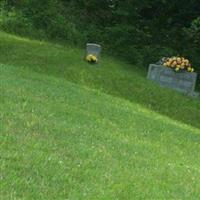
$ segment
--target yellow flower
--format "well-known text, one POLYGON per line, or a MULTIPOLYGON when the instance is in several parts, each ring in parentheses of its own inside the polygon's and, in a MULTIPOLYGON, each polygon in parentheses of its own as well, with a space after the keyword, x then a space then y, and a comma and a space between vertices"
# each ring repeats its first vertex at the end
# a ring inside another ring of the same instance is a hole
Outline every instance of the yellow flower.
POLYGON ((88 55, 87 55, 86 59, 87 61, 91 61, 91 59, 92 55, 90 54, 88 55))
POLYGON ((165 66, 167 66, 167 63, 162 64, 165 66))
POLYGON ((184 62, 183 64, 182 62, 181 67, 183 67, 184 69, 185 65, 184 62))
POLYGON ((97 57, 94 55, 90 54, 86 56, 86 61, 90 62, 94 62, 92 63, 97 62, 97 57))
POLYGON ((187 68, 188 72, 193 72, 195 70, 193 68, 189 67, 187 68))
POLYGON ((96 56, 92 55, 94 56, 91 57, 92 61, 96 61, 97 60, 96 56))
POLYGON ((186 61, 184 62, 189 63, 189 60, 187 59, 184 60, 186 61))
POLYGON ((179 68, 177 67, 176 66, 175 71, 179 71, 179 68))

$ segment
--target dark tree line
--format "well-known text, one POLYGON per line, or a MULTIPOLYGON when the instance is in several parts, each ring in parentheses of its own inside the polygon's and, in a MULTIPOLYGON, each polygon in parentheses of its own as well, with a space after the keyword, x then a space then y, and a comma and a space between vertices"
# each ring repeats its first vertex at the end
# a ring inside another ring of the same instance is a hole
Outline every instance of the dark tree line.
POLYGON ((77 45, 82 45, 88 42, 96 42, 101 43, 108 52, 125 59, 129 62, 140 64, 146 66, 150 62, 154 62, 163 56, 177 55, 178 54, 188 57, 193 63, 194 67, 200 67, 200 1, 198 0, 104 0, 13 0, 1 0, 1 14, 0 27, 8 31, 35 37, 46 37, 50 39, 65 40, 77 45))

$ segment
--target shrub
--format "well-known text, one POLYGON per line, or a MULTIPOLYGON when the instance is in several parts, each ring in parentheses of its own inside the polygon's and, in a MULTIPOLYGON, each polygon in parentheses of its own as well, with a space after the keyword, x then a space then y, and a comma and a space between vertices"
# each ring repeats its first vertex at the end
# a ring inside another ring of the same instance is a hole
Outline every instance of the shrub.
POLYGON ((174 50, 168 47, 152 46, 145 46, 144 48, 140 49, 141 54, 142 54, 144 59, 143 60, 143 64, 146 68, 151 63, 155 63, 161 59, 163 57, 170 57, 174 55, 177 55, 177 52, 174 50))
POLYGON ((200 45, 200 17, 196 18, 198 19, 193 20, 190 27, 189 28, 185 28, 183 29, 185 36, 186 38, 187 36, 188 41, 195 47, 199 47, 200 45))
POLYGON ((18 33, 22 33, 22 34, 26 32, 30 33, 30 31, 32 28, 32 27, 28 20, 24 17, 23 16, 21 12, 14 9, 10 10, 12 11, 5 12, 1 12, 1 25, 2 29, 3 29, 10 32, 18 33))
POLYGON ((184 43, 185 48, 183 49, 183 53, 188 56, 191 60, 195 68, 200 74, 200 61, 199 57, 200 53, 200 17, 196 18, 198 19, 193 20, 190 27, 189 28, 185 28, 183 29, 184 39, 185 45, 184 43))
POLYGON ((21 11, 19 11, 15 9, 11 9, 10 11, 1 10, 0 21, 0 28, 5 31, 8 32, 18 34, 23 36, 27 36, 40 39, 40 38, 44 38, 46 37, 45 32, 41 29, 36 29, 32 24, 28 18, 24 17, 24 16, 21 11))

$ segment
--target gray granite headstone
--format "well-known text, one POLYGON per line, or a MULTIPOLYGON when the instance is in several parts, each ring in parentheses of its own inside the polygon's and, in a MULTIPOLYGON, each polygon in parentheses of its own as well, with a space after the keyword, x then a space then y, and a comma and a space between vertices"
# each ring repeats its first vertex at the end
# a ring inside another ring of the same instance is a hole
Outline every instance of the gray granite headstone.
POLYGON ((192 96, 196 97, 200 94, 196 92, 195 93, 195 88, 197 77, 197 73, 193 72, 182 71, 180 72, 176 72, 173 70, 169 68, 162 66, 163 65, 150 64, 149 67, 148 74, 147 78, 154 81, 158 83, 162 86, 168 87, 172 88, 176 90, 192 96))
POLYGON ((86 47, 86 51, 87 55, 91 54, 97 56, 95 57, 99 58, 101 51, 101 46, 97 44, 91 43, 87 43, 86 47))

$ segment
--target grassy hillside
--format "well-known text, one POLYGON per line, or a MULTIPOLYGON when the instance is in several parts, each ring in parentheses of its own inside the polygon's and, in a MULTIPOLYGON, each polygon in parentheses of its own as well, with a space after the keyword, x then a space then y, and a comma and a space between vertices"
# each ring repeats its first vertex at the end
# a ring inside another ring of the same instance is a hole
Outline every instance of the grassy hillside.
POLYGON ((25 39, 3 33, 0 33, 0 95, 1 163, 1 199, 49 199, 68 199, 72 200, 81 199, 109 199, 200 199, 200 181, 200 122, 200 99, 193 99, 167 89, 160 88, 146 79, 146 73, 136 67, 122 63, 111 58, 103 56, 99 66, 91 66, 82 61, 84 51, 70 47, 25 39))
POLYGON ((200 182, 200 161, 199 157, 200 151, 200 130, 173 120, 146 109, 138 104, 104 94, 98 91, 78 86, 63 79, 36 73, 29 70, 6 65, 0 65, 1 71, 0 75, 1 81, 1 118, 2 122, 1 131, 1 154, 2 158, 1 165, 1 196, 5 199, 105 199, 150 199, 200 199, 200 182))
POLYGON ((22 66, 36 72, 42 73, 46 75, 52 75, 56 77, 60 77, 66 80, 98 90, 108 94, 123 98, 132 102, 138 103, 148 108, 174 119, 191 125, 200 128, 199 118, 200 120, 200 98, 194 99, 182 95, 176 92, 166 89, 161 88, 151 82, 146 80, 146 76, 147 72, 142 71, 138 67, 126 64, 105 56, 103 55, 100 63, 98 67, 89 65, 83 61, 84 54, 84 50, 58 45, 42 42, 34 41, 10 35, 0 32, 0 48, 1 52, 0 57, 0 63, 12 65, 18 67, 22 66))

